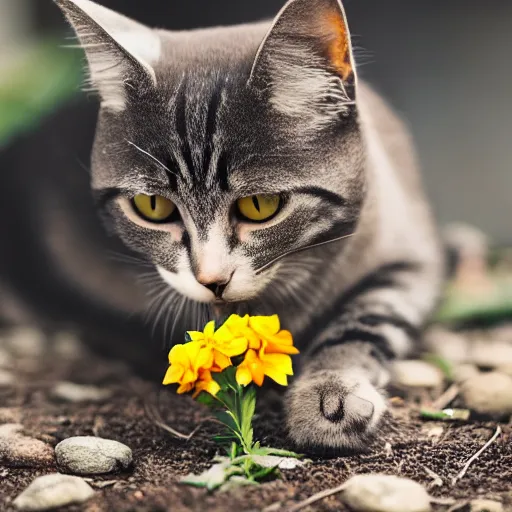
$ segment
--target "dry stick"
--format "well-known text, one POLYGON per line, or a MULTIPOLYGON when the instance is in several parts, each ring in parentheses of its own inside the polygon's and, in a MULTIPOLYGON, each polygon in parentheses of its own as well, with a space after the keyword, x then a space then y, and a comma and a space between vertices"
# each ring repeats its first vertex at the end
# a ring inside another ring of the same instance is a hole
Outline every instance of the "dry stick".
POLYGON ((170 433, 174 436, 178 438, 186 440, 190 440, 193 436, 199 429, 202 425, 202 423, 197 426, 190 434, 184 434, 174 429, 168 425, 163 422, 161 417, 157 411, 150 406, 148 402, 145 402, 144 405, 146 413, 150 420, 157 426, 170 433))
POLYGON ((502 431, 501 427, 498 425, 494 434, 488 442, 477 452, 468 460, 463 468, 458 475, 453 478, 451 482, 452 486, 456 484, 458 480, 462 479, 465 475, 471 464, 498 438, 502 431))
POLYGON ((443 409, 447 406, 456 398, 460 391, 460 387, 456 384, 452 384, 448 389, 435 400, 432 405, 436 409, 443 409))
POLYGON ((286 512, 296 512, 316 502, 333 495, 342 492, 346 487, 346 481, 345 483, 337 487, 319 492, 313 495, 307 499, 291 507, 286 509, 286 512))

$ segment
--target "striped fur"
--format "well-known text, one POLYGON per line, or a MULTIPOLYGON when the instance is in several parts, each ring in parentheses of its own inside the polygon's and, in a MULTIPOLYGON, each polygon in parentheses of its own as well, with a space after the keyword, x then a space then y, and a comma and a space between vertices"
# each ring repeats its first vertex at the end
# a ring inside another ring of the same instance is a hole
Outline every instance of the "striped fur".
MULTIPOLYGON (((150 63, 156 80, 148 82, 140 73, 139 60, 122 55, 122 64, 129 86, 122 87, 122 109, 101 109, 93 158, 93 187, 98 197, 98 206, 114 232, 146 261, 168 286, 156 319, 171 323, 171 339, 181 324, 188 328, 212 315, 224 316, 232 311, 279 314, 285 327, 291 330, 302 350, 301 371, 284 398, 291 441, 307 450, 362 449, 375 433, 386 410, 384 394, 390 359, 407 356, 419 338, 422 326, 435 304, 442 279, 442 261, 433 222, 423 192, 407 130, 377 95, 364 83, 357 84, 345 15, 338 0, 290 0, 269 30, 268 23, 182 32, 152 31, 161 48, 159 59, 150 63), (237 198, 260 193, 279 193, 286 197, 282 211, 265 225, 240 222, 232 214, 237 198), (182 220, 166 225, 149 223, 136 216, 128 199, 139 193, 168 196, 179 208, 182 220), (214 306, 215 293, 198 281, 228 282, 223 295, 225 306, 214 306)), ((79 18, 79 31, 89 23, 93 28, 102 22, 77 9, 87 1, 57 0, 73 23, 79 18)), ((116 56, 120 46, 112 43, 116 56)))

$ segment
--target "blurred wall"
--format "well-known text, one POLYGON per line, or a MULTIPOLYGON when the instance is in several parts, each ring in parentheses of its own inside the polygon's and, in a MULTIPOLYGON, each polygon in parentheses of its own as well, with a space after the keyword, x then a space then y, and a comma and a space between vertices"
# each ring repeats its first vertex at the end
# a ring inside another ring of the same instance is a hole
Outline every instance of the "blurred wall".
MULTIPOLYGON (((512 232, 507 213, 512 184, 512 86, 512 31, 512 2, 508 0, 432 0, 428 1, 392 0, 346 0, 345 3, 356 47, 360 48, 361 76, 372 82, 393 104, 408 122, 415 136, 429 192, 441 221, 464 220, 483 228, 502 244, 512 242, 512 232)), ((274 15, 282 5, 281 0, 188 0, 184 2, 165 0, 103 0, 104 4, 154 26, 179 29, 223 23, 230 24, 274 15)), ((60 15, 49 0, 31 0, 35 18, 42 30, 62 26, 60 15)), ((13 5, 20 0, 9 0, 13 5)))

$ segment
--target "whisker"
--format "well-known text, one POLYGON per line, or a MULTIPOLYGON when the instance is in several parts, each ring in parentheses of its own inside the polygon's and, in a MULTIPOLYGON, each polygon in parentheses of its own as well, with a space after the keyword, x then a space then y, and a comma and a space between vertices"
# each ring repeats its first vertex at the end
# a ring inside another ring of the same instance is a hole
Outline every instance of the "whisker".
POLYGON ((128 144, 134 147, 139 151, 150 158, 158 164, 165 170, 171 174, 176 175, 174 176, 178 177, 177 173, 173 171, 172 171, 166 166, 158 159, 132 142, 125 139, 128 144))
POLYGON ((271 266, 278 261, 287 256, 292 254, 296 254, 300 252, 332 243, 338 241, 345 239, 354 235, 356 232, 338 237, 327 241, 321 242, 304 247, 299 248, 288 251, 278 256, 269 262, 257 269, 255 272, 256 275, 260 274, 263 271, 271 266))

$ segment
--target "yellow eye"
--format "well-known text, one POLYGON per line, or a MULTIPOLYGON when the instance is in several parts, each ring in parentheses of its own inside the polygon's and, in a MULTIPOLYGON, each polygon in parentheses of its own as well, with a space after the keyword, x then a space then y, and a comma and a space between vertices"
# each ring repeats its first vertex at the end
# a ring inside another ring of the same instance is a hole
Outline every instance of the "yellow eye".
POLYGON ((238 210, 241 216, 246 219, 255 222, 262 222, 270 219, 277 214, 281 206, 281 197, 276 194, 272 195, 255 195, 242 198, 237 201, 238 210))
POLYGON ((167 222, 171 216, 175 212, 176 208, 174 203, 168 199, 158 195, 153 195, 137 194, 132 200, 132 204, 137 213, 146 220, 157 223, 167 222))

